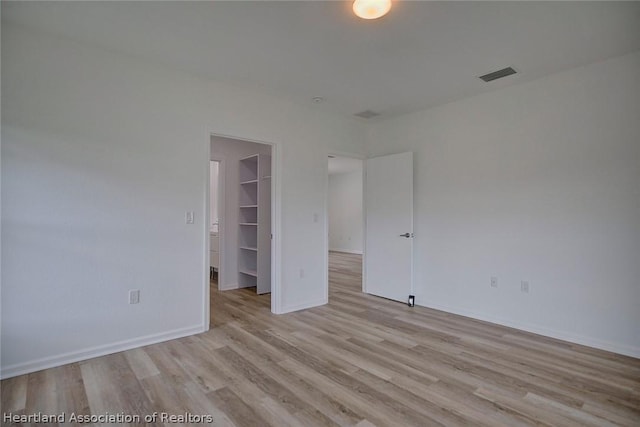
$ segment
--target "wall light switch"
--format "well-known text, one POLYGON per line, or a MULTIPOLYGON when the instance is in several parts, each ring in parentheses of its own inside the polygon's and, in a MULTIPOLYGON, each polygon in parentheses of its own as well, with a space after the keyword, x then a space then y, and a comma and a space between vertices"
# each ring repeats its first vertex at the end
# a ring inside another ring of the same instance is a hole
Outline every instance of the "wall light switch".
POLYGON ((498 281, 497 277, 491 277, 491 283, 490 281, 491 287, 496 288, 498 287, 498 281))
POLYGON ((129 293, 129 304, 138 304, 140 301, 140 290, 130 290, 129 293))
POLYGON ((185 215, 185 223, 188 224, 194 224, 194 212, 192 211, 187 211, 185 215))

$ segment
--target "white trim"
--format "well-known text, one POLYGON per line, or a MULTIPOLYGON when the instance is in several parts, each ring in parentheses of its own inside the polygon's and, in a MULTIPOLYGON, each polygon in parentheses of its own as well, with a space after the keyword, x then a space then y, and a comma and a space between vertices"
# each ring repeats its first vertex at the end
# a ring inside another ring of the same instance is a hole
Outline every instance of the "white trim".
POLYGON ((327 173, 325 178, 324 201, 323 199, 325 215, 324 213, 323 234, 323 273, 324 299, 328 302, 329 294, 329 240, 330 242, 329 233, 329 182, 330 178, 329 169, 329 155, 327 155, 326 160, 327 173))
POLYGON ((367 177, 366 172, 368 159, 363 160, 362 175, 363 192, 362 203, 363 226, 362 237, 362 244, 363 252, 361 269, 362 283, 362 293, 368 293, 366 284, 367 282, 366 265, 367 259, 366 261, 367 233, 367 177))
POLYGON ((140 347, 201 333, 207 331, 207 324, 200 325, 182 328, 121 341, 105 345, 101 345, 87 348, 77 351, 62 354, 7 366, 2 369, 0 378, 4 379, 41 370, 81 361, 140 347))
POLYGON ((302 310, 316 307, 324 305, 328 303, 328 301, 325 297, 321 300, 316 300, 290 306, 284 307, 280 314, 283 314, 302 310))
POLYGON ((282 248, 280 236, 282 220, 281 216, 282 172, 282 150, 280 144, 271 144, 271 162, 272 160, 271 169, 271 228, 272 232, 271 249, 272 258, 271 273, 271 310, 273 314, 281 314, 282 297, 281 280, 282 252, 282 248))
POLYGON ((209 153, 210 161, 216 161, 219 163, 218 180, 218 226, 219 248, 218 286, 218 290, 223 290, 220 284, 225 283, 227 270, 224 267, 226 259, 225 255, 227 251, 220 250, 225 247, 226 241, 225 213, 226 189, 225 177, 226 173, 226 159, 222 156, 214 156, 212 152, 209 153))
POLYGON ((329 252, 336 252, 352 254, 357 254, 362 255, 363 253, 363 251, 352 250, 346 249, 335 248, 331 248, 330 247, 329 252))
POLYGON ((410 150, 411 156, 411 170, 412 174, 411 183, 411 204, 410 213, 411 217, 410 234, 411 232, 410 242, 411 246, 410 265, 411 272, 410 273, 410 292, 407 296, 407 302, 410 295, 414 295, 414 306, 415 304, 415 246, 414 228, 415 224, 414 218, 415 206, 414 200, 415 196, 415 159, 414 152, 410 150))
POLYGON ((203 273, 203 292, 202 296, 205 303, 202 308, 202 320, 205 327, 204 331, 209 331, 210 319, 210 230, 210 194, 211 168, 210 164, 211 150, 211 139, 209 136, 209 141, 207 146, 207 150, 208 155, 206 159, 206 183, 204 187, 204 202, 203 226, 205 238, 204 239, 204 265, 205 267, 203 273))
POLYGON ((529 323, 514 321, 477 312, 471 310, 461 309, 435 303, 425 304, 420 304, 416 297, 416 305, 434 309, 479 320, 528 332, 577 344, 586 346, 636 358, 640 358, 640 347, 621 344, 605 341, 568 332, 552 329, 529 323))

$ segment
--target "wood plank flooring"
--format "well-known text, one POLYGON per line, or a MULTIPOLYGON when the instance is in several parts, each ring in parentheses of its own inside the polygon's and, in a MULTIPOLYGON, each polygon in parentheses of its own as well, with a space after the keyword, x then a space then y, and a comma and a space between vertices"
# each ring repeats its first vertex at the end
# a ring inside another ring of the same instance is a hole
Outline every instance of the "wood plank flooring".
MULTIPOLYGON (((330 252, 330 303, 325 306, 276 317, 270 313, 269 295, 258 296, 250 289, 220 292, 212 288, 211 331, 201 334, 4 380, 2 384, 2 411, 17 414, 47 413, 110 414, 142 415, 161 412, 180 417, 205 414, 215 426, 438 426, 526 426, 530 425, 575 426, 640 426, 640 360, 572 344, 421 307, 410 308, 406 305, 361 294, 361 256, 330 252)), ((149 422, 148 425, 188 425, 196 422, 168 423, 149 422)))

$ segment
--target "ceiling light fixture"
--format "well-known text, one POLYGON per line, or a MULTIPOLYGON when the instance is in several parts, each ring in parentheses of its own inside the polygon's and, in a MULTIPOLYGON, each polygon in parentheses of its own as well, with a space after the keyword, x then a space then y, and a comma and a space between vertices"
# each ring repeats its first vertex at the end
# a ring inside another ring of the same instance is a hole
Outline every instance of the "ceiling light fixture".
POLYGON ((383 16, 388 13, 391 8, 391 0, 355 0, 353 4, 353 10, 356 15, 360 18, 370 20, 379 18, 383 16))

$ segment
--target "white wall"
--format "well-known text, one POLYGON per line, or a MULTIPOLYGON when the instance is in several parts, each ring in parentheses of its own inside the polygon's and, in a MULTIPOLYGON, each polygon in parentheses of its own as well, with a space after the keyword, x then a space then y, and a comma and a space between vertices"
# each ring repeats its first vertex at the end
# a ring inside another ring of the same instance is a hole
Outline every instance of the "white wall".
POLYGON ((371 125, 369 132, 369 155, 373 156, 412 150, 415 154, 415 280, 418 304, 433 307, 640 357, 640 102, 640 52, 560 73, 532 82, 371 125), (520 292, 520 280, 530 281, 530 294, 520 292), (498 289, 490 288, 490 276, 499 277, 498 289))
POLYGON ((326 302, 326 266, 317 261, 325 258, 327 234, 324 217, 326 210, 326 160, 329 150, 362 153, 364 136, 363 124, 266 95, 200 79, 118 54, 18 28, 2 22, 2 373, 4 377, 201 331, 206 328, 204 296, 208 275, 206 263, 208 153, 210 132, 278 143, 281 156, 281 217, 280 244, 283 260, 278 309, 282 312, 326 302), (128 290, 141 289, 141 304, 128 305, 128 290), (185 225, 185 214, 189 210, 195 211, 195 225, 185 225), (302 280, 298 275, 301 267, 307 272, 302 280))
POLYGON ((211 158, 223 159, 224 165, 224 210, 223 223, 219 231, 224 235, 220 246, 221 258, 220 279, 219 288, 225 290, 238 288, 238 262, 239 244, 238 240, 239 232, 239 160, 254 154, 262 154, 271 155, 271 146, 269 145, 212 136, 211 141, 211 158))
POLYGON ((329 175, 328 208, 329 232, 329 249, 338 251, 361 254, 363 249, 363 192, 362 167, 359 171, 329 175))

